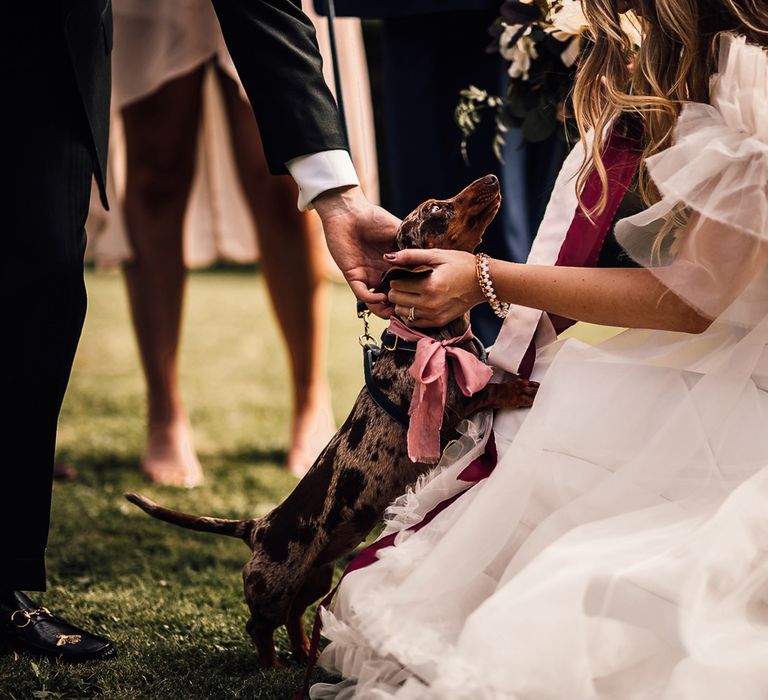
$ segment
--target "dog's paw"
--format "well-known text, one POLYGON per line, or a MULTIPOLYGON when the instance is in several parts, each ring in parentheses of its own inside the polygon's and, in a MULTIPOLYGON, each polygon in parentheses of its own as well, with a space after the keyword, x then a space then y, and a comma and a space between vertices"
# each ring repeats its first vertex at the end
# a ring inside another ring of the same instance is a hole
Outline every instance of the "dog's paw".
POLYGON ((519 405, 518 407, 525 408, 532 406, 540 386, 540 383, 532 380, 519 379, 520 384, 519 405))

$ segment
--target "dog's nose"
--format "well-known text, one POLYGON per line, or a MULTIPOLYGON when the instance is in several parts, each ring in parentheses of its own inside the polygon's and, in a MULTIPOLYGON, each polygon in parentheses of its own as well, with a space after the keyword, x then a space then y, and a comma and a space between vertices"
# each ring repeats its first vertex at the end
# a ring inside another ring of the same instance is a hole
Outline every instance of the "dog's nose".
POLYGON ((490 186, 498 184, 498 179, 496 175, 490 174, 482 178, 482 183, 490 186))

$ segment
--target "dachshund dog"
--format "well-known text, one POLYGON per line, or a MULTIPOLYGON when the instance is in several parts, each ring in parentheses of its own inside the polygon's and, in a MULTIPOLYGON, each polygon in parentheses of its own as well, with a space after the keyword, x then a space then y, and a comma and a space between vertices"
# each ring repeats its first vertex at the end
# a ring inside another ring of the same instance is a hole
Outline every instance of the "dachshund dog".
MULTIPOLYGON (((294 659, 306 664, 310 647, 302 618, 307 607, 330 590, 335 560, 353 551, 381 518, 386 507, 434 465, 410 461, 406 447, 406 428, 383 410, 364 387, 345 422, 291 494, 266 517, 252 520, 228 520, 190 515, 166 509, 135 493, 126 494, 126 498, 154 517, 185 528, 241 538, 251 547, 252 555, 243 570, 244 594, 251 615, 246 627, 256 647, 262 668, 279 666, 272 637, 277 626, 286 625, 294 659)), ((452 199, 425 201, 400 224, 396 240, 398 248, 447 248, 473 252, 500 205, 499 182, 494 175, 477 180, 452 199)), ((453 377, 449 379, 442 429, 443 435, 456 436, 455 428, 462 419, 481 409, 531 407, 538 385, 517 377, 500 384, 490 384, 472 397, 463 396, 453 377)), ((408 371, 414 355, 396 348, 383 348, 372 372, 378 390, 406 415, 415 383, 408 371)), ((443 327, 424 331, 437 339, 460 337, 468 327, 467 315, 443 327)), ((393 268, 384 274, 384 286, 395 276, 430 274, 430 268, 423 266, 415 269, 393 268)), ((468 340, 463 347, 477 355, 477 348, 468 340)))

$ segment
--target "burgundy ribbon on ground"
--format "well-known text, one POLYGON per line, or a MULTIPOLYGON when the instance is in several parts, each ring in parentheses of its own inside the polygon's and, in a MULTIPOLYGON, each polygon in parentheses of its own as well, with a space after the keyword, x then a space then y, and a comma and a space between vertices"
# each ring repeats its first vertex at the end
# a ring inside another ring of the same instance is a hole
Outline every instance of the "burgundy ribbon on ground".
MULTIPOLYGON (((595 267, 609 230, 619 207, 638 170, 642 149, 636 126, 630 123, 628 133, 624 134, 614 129, 610 133, 602 155, 608 178, 608 200, 603 212, 591 218, 578 206, 560 249, 555 266, 584 267, 595 267)), ((580 200, 588 212, 599 202, 603 189, 598 173, 593 170, 585 184, 580 200)), ((518 374, 529 379, 536 359, 536 343, 532 340, 520 364, 518 374)), ((550 314, 550 319, 558 334, 574 324, 573 320, 550 314)))

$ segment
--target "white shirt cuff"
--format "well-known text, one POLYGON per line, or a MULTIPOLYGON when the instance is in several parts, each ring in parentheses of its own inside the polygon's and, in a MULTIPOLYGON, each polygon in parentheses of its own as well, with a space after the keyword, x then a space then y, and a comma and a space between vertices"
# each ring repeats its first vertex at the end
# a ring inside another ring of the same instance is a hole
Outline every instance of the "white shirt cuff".
POLYGON ((286 162, 286 166, 299 188, 298 206, 301 211, 313 208, 311 202, 318 196, 324 192, 338 187, 360 185, 355 169, 348 152, 344 150, 328 150, 294 158, 286 162))

